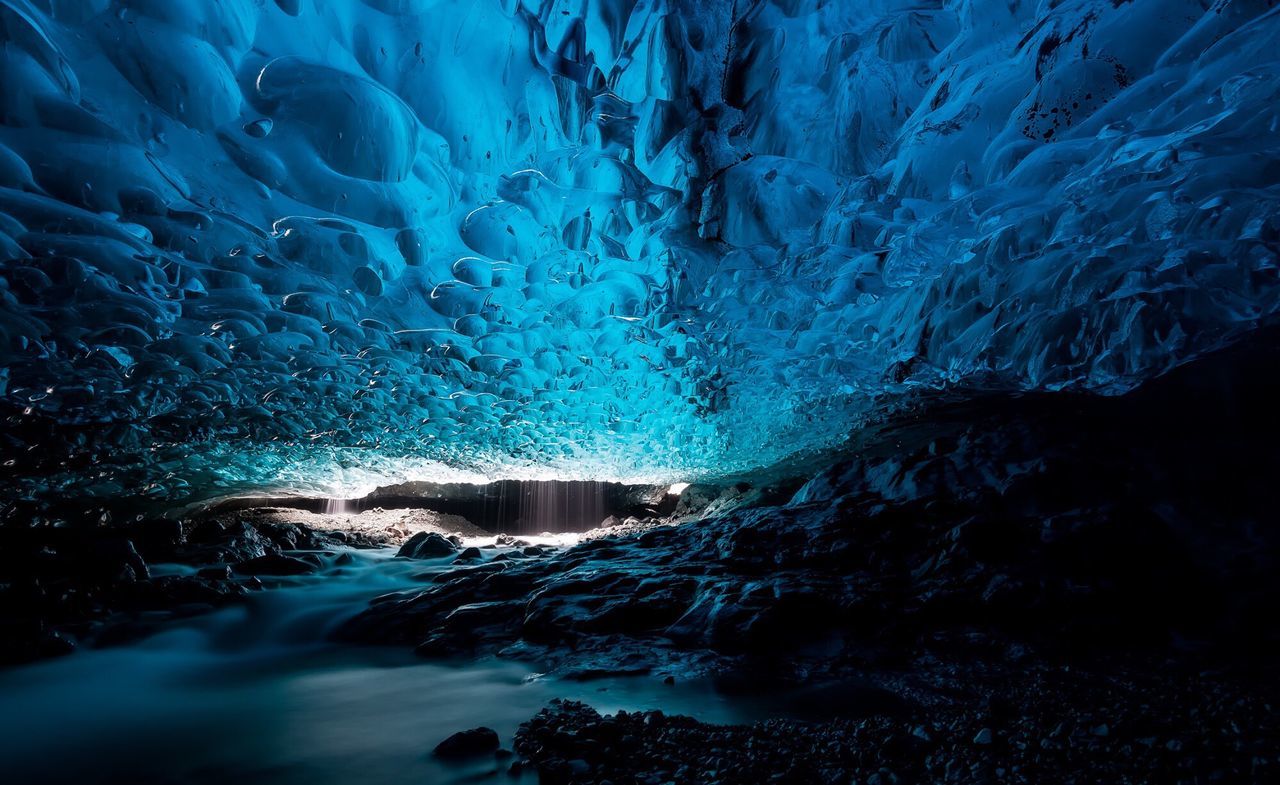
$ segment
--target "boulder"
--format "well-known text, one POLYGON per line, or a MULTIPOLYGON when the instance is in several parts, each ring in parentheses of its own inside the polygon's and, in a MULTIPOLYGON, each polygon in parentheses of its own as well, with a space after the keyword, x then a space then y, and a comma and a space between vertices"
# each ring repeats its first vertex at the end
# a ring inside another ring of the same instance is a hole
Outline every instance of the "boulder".
POLYGON ((243 575, 257 576, 261 575, 278 576, 307 574, 315 570, 315 565, 305 560, 280 554, 269 554, 242 562, 233 568, 236 573, 243 575))
POLYGON ((396 556, 418 559, 436 558, 453 555, 457 549, 455 545, 442 535, 432 532, 419 532, 405 542, 398 552, 396 556))
POLYGON ((500 746, 498 734, 492 729, 485 727, 479 727, 472 729, 458 732, 450 736, 436 746, 434 750, 434 756, 445 759, 458 759, 472 757, 495 752, 500 746))

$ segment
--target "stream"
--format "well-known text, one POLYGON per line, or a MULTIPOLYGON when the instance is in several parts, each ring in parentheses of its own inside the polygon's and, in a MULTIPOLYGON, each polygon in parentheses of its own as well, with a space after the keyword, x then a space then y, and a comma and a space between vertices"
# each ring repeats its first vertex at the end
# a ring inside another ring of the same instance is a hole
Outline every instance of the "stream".
POLYGON ((407 650, 351 646, 329 642, 327 634, 378 595, 423 586, 423 574, 452 569, 447 560, 415 561, 394 558, 395 549, 330 554, 327 569, 251 595, 243 604, 161 626, 157 632, 126 646, 84 651, 59 659, 0 672, 0 770, 11 783, 268 783, 326 785, 471 782, 499 770, 504 781, 533 782, 535 777, 506 778, 507 761, 488 756, 457 765, 432 758, 432 747, 455 731, 483 725, 496 729, 508 749, 517 726, 555 697, 583 700, 601 711, 656 709, 722 723, 752 721, 770 714, 761 703, 721 695, 705 683, 666 685, 656 676, 567 681, 539 674, 531 665, 491 658, 460 664, 425 662, 407 650))

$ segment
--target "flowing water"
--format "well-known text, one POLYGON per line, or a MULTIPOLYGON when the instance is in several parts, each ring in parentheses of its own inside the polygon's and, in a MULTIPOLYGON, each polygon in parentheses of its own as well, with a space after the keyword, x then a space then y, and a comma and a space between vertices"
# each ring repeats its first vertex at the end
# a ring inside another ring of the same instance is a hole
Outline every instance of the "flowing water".
POLYGON ((467 783, 508 764, 486 757, 461 765, 444 764, 429 755, 435 744, 455 731, 486 724, 498 731, 508 749, 516 727, 556 696, 584 700, 603 712, 657 708, 717 722, 747 721, 763 716, 762 708, 721 696, 708 686, 684 683, 672 688, 653 676, 574 682, 540 676, 527 664, 491 659, 456 665, 423 662, 404 650, 343 646, 327 641, 327 633, 380 594, 422 586, 422 572, 449 569, 444 562, 395 560, 391 549, 350 553, 354 561, 252 596, 246 604, 159 627, 159 631, 129 646, 81 652, 65 658, 0 672, 0 780, 9 783, 198 783, 344 785, 467 783))

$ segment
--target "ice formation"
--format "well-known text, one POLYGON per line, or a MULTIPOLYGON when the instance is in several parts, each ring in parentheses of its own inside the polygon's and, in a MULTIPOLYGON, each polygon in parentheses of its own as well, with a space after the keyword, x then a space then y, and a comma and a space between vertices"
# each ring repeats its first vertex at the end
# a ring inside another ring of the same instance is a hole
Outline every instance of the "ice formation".
POLYGON ((1280 231, 1280 9, 1263 0, 0 0, 0 451, 22 494, 139 494, 167 500, 272 484, 321 485, 440 471, 677 481, 749 469, 838 443, 867 415, 912 389, 1082 389, 1114 394, 1259 327, 1280 309, 1276 254, 1280 231))

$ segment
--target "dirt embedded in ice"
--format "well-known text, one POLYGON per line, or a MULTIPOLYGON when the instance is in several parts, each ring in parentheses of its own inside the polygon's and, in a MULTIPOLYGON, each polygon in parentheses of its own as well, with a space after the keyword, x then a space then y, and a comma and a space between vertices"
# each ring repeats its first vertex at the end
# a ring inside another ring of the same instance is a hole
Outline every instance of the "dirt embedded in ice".
POLYGON ((419 532, 453 535, 463 538, 493 538, 493 534, 471 523, 461 516, 440 513, 427 509, 390 509, 376 508, 359 512, 320 513, 285 507, 263 507, 236 511, 215 516, 247 521, 251 523, 273 523, 301 525, 320 532, 340 532, 383 545, 400 545, 419 532))

